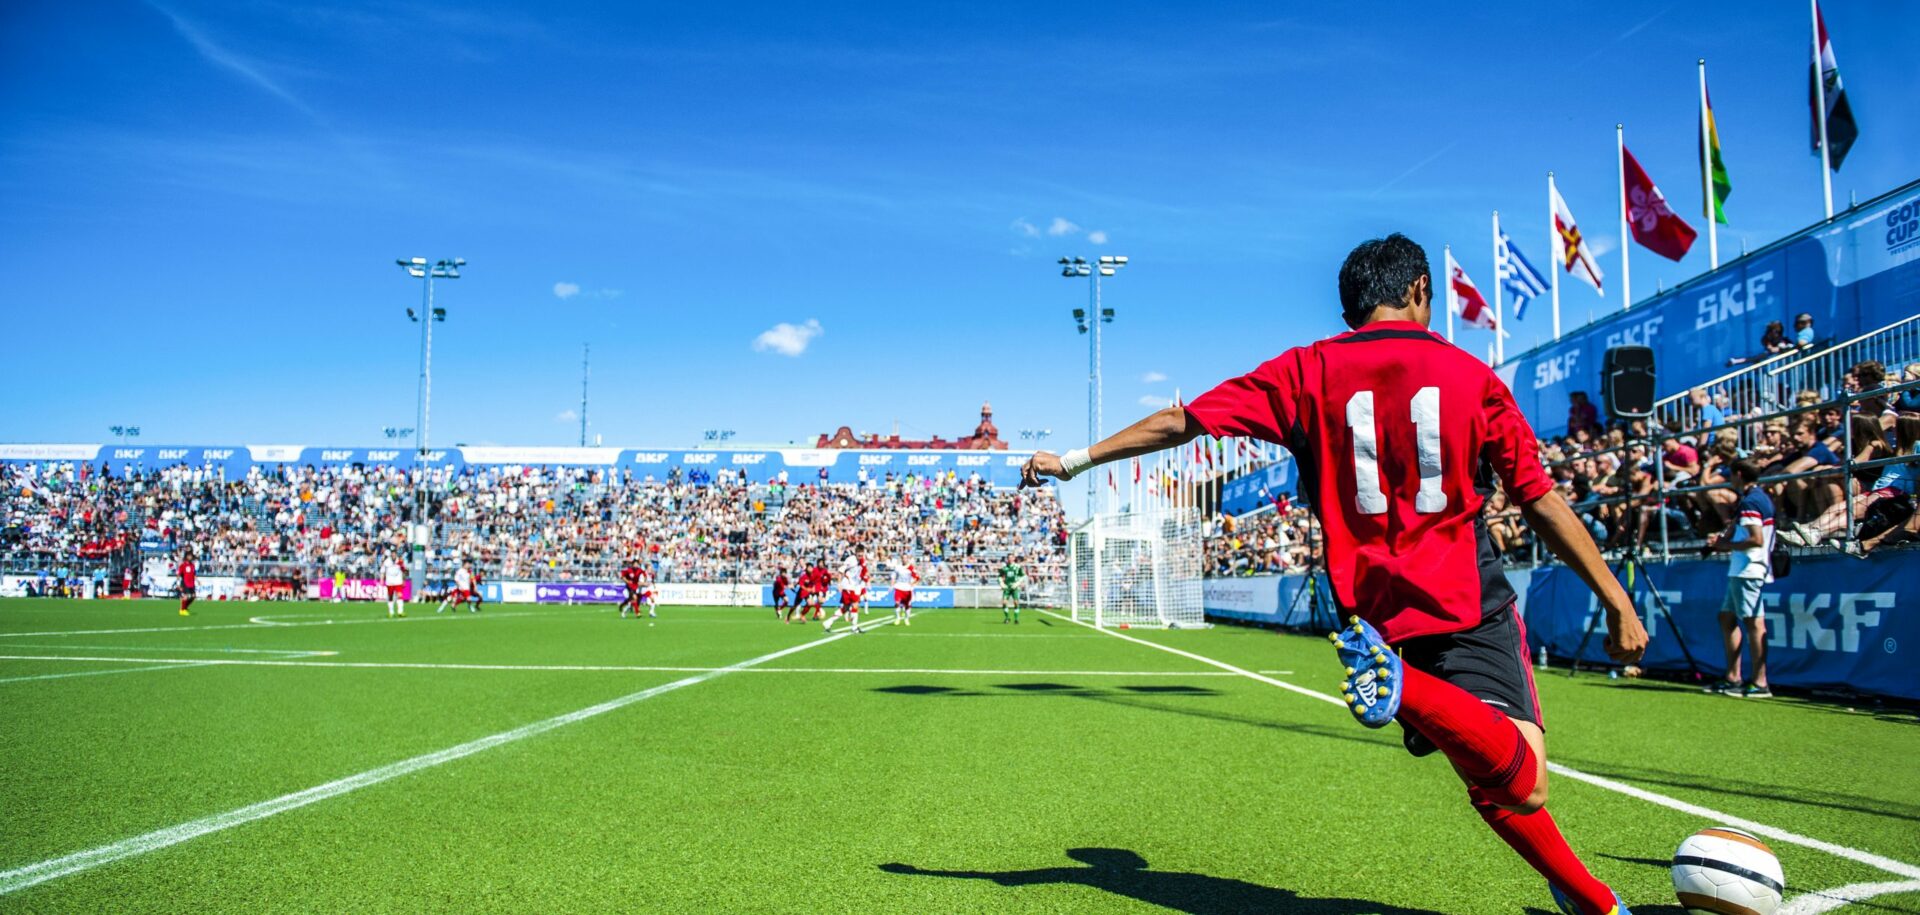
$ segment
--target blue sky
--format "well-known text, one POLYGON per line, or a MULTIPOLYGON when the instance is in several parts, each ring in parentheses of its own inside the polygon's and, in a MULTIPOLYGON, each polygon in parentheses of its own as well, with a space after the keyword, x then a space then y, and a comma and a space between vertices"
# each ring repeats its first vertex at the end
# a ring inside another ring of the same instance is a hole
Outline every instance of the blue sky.
MULTIPOLYGON (((1283 349, 1339 330, 1333 272, 1354 242, 1398 228, 1427 246, 1436 264, 1450 242, 1484 290, 1491 287, 1486 223, 1493 207, 1534 262, 1546 264, 1543 174, 1549 169, 1616 277, 1613 123, 1678 208, 1698 222, 1694 59, 1706 56, 1734 191, 1722 251, 1764 243, 1820 217, 1818 170, 1806 144, 1807 8, 1801 3, 1711 4, 1401 4, 1056 6, 732 5, 21 3, 0 9, 0 310, 7 328, 0 441, 101 441, 111 423, 140 423, 148 443, 375 444, 384 425, 413 425, 419 288, 392 264, 395 256, 467 257, 465 277, 436 288, 452 319, 435 332, 434 443, 569 444, 577 439, 580 345, 594 344, 592 429, 610 445, 685 444, 719 426, 750 442, 805 442, 834 427, 961 435, 989 399, 1003 430, 1053 428, 1058 449, 1084 438, 1086 351, 1067 314, 1087 293, 1051 266, 1060 254, 1127 254, 1134 264, 1107 286, 1107 430, 1182 389, 1190 395, 1283 349)), ((1835 185, 1864 199, 1918 177, 1920 20, 1905 3, 1834 0, 1826 14, 1863 134, 1835 185)), ((1705 242, 1681 265, 1636 251, 1634 286, 1644 294, 1704 270, 1705 242)), ((1569 325, 1619 308, 1576 285, 1563 291, 1569 325)), ((1515 328, 1514 353, 1547 329, 1544 308, 1515 328)))

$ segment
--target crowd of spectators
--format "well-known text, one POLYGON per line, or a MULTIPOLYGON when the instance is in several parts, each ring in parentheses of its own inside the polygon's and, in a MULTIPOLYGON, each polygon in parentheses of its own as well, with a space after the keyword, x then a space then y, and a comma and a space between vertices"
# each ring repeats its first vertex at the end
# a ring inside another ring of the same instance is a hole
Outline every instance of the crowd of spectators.
MULTIPOLYGON (((1920 462, 1894 463, 1842 472, 1849 443, 1856 463, 1920 454, 1920 390, 1873 392, 1920 380, 1920 363, 1908 364, 1895 377, 1877 360, 1856 364, 1841 381, 1845 390, 1860 397, 1846 408, 1812 390, 1796 391, 1785 415, 1768 416, 1763 408, 1738 409, 1724 390, 1693 389, 1662 426, 1659 447, 1646 421, 1602 424, 1596 405, 1582 392, 1572 395, 1566 434, 1539 440, 1540 458, 1557 486, 1603 548, 1615 554, 1667 545, 1670 551, 1692 550, 1730 526, 1739 496, 1730 472, 1735 461, 1750 461, 1764 478, 1793 477, 1763 484, 1779 511, 1779 537, 1790 546, 1832 546, 1854 555, 1920 540, 1920 513, 1914 509, 1920 462), (1797 477, 1826 467, 1830 472, 1797 477)), ((1208 575, 1246 575, 1300 570, 1319 555, 1318 524, 1299 506, 1284 505, 1243 518, 1214 518, 1208 533, 1206 566, 1208 575)), ((1496 488, 1482 510, 1494 549, 1513 564, 1542 559, 1519 510, 1496 488)))
POLYGON ((404 550, 407 528, 420 512, 435 529, 433 575, 456 561, 470 564, 492 579, 607 582, 630 557, 652 562, 662 582, 760 582, 811 559, 835 562, 851 544, 867 554, 910 557, 928 584, 987 584, 1003 560, 1011 555, 1039 581, 1058 574, 1064 563, 1067 523, 1052 490, 997 490, 976 476, 890 474, 855 484, 753 482, 731 469, 656 480, 603 469, 535 467, 442 468, 424 472, 417 488, 411 471, 381 467, 256 467, 234 480, 214 469, 179 466, 150 472, 50 462, 0 466, 0 556, 14 572, 73 565, 78 561, 193 551, 202 575, 307 580, 323 576, 373 577, 383 552, 404 550))

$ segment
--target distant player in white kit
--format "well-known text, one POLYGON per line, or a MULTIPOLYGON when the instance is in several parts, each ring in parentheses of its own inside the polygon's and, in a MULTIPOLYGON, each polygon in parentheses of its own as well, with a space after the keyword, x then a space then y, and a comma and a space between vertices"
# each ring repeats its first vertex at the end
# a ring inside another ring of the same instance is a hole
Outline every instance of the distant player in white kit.
MULTIPOLYGON (((456 608, 470 603, 473 585, 471 570, 463 563, 455 569, 453 585, 435 613, 447 611, 449 604, 456 608)), ((477 608, 469 607, 473 612, 477 612, 477 608)))
POLYGON ((823 622, 823 631, 830 632, 835 621, 846 616, 851 622, 853 631, 857 634, 862 632, 859 625, 859 605, 865 589, 862 580, 863 563, 857 553, 849 552, 839 566, 838 571, 841 607, 838 613, 823 622))
POLYGON ((405 566, 390 552, 383 560, 381 568, 382 581, 384 585, 387 607, 390 618, 404 617, 404 588, 407 574, 405 566))
POLYGON ((921 580, 916 569, 903 553, 893 557, 890 563, 892 572, 894 602, 895 606, 895 625, 910 625, 912 617, 912 603, 914 592, 914 586, 921 580))

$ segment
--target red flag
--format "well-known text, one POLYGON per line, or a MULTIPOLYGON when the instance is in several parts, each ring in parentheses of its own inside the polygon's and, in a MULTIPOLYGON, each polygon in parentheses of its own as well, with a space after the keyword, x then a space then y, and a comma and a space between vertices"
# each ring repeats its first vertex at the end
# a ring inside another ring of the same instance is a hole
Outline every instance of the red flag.
POLYGON ((1678 261, 1684 257, 1698 233, 1669 207, 1663 195, 1632 154, 1623 147, 1622 151, 1625 185, 1623 189, 1631 234, 1638 243, 1668 259, 1678 261))
POLYGON ((1449 306, 1470 326, 1491 329, 1497 327, 1493 310, 1465 273, 1463 268, 1453 261, 1450 252, 1446 255, 1449 278, 1448 296, 1449 306))
POLYGON ((1138 484, 1141 480, 1141 463, 1138 457, 1133 459, 1133 483, 1138 484))

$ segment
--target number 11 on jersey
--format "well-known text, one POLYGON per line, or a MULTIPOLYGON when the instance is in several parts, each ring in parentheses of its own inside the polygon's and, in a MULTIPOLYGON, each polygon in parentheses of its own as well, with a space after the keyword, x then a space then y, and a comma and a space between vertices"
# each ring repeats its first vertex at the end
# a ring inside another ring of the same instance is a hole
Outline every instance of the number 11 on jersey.
MULTIPOLYGON (((1346 405, 1347 423, 1352 434, 1357 508, 1363 514, 1383 514, 1387 512, 1388 500, 1378 461, 1379 441, 1375 422, 1374 391, 1362 390, 1354 393, 1346 405)), ((1441 430, 1439 413, 1440 399, 1438 386, 1420 388, 1411 400, 1411 415, 1414 423, 1419 476, 1415 505, 1416 512, 1424 514, 1439 513, 1447 507, 1448 501, 1442 482, 1441 430)))

